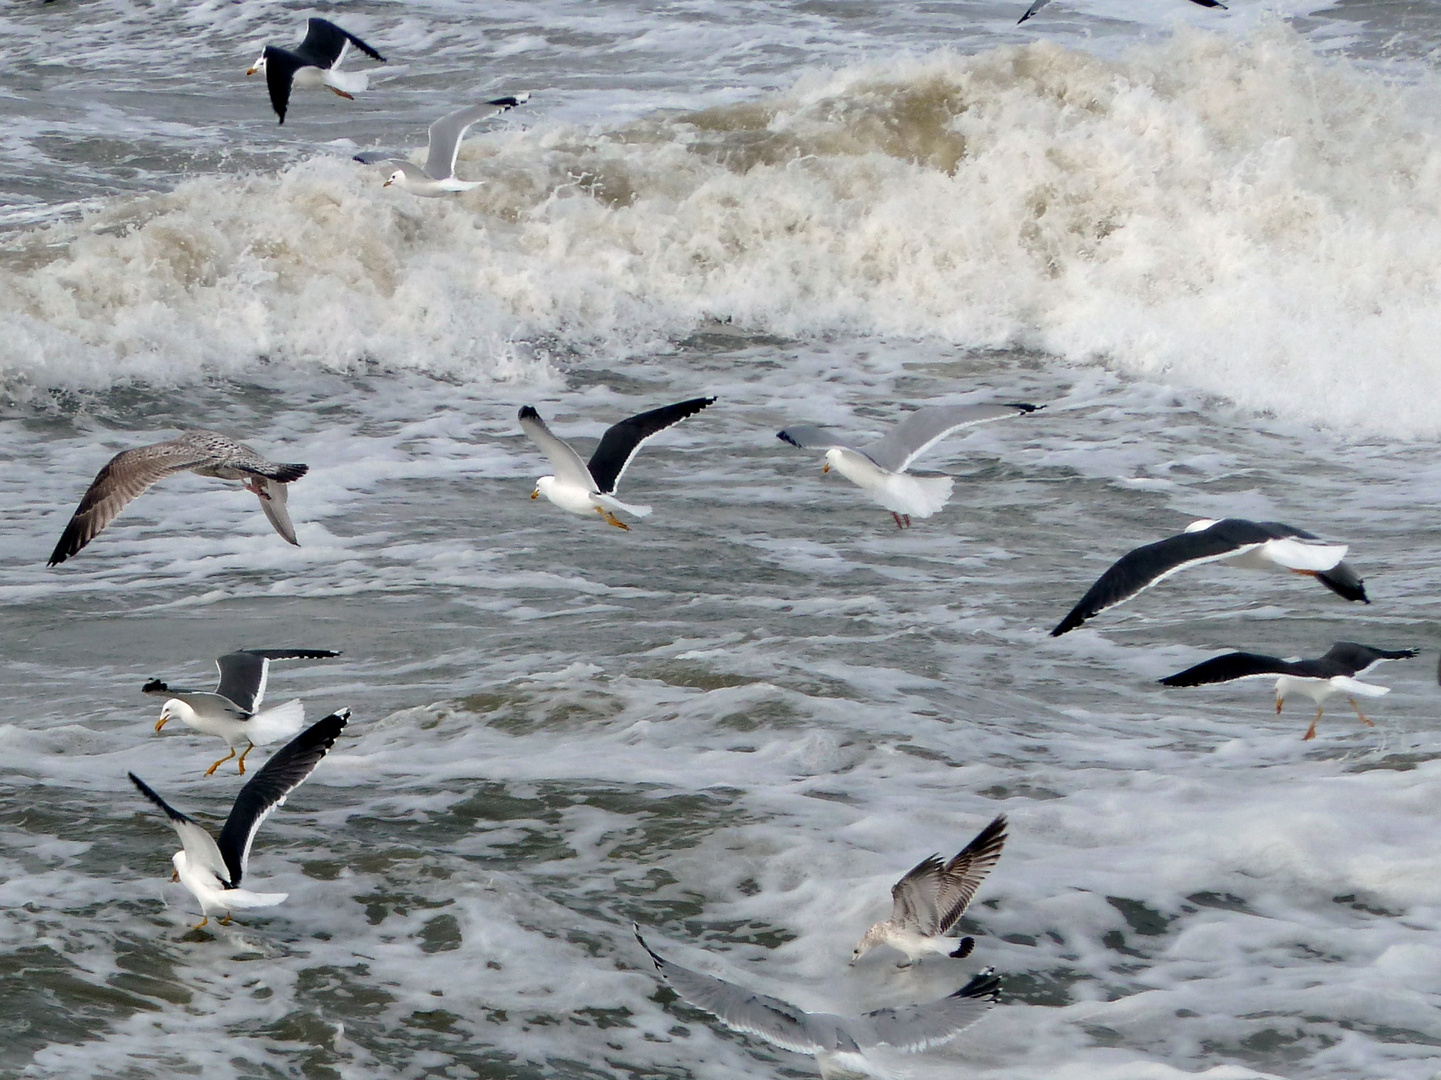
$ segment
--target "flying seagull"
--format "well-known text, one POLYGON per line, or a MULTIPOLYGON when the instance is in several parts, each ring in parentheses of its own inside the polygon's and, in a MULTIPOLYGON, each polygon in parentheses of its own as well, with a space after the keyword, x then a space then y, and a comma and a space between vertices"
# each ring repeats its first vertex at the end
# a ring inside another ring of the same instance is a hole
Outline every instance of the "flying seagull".
POLYGON ((974 938, 966 936, 957 944, 944 936, 966 911, 976 891, 1000 857, 1006 838, 1007 818, 1000 814, 948 863, 943 863, 939 855, 932 855, 910 870, 892 889, 893 908, 889 920, 871 925, 853 952, 851 965, 876 946, 890 945, 908 956, 905 966, 928 953, 937 953, 960 959, 969 955, 974 946, 974 938))
POLYGON ((293 51, 267 44, 260 56, 245 73, 250 76, 264 71, 272 104, 281 125, 285 119, 292 87, 326 87, 339 96, 353 100, 353 94, 368 89, 368 75, 363 72, 341 72, 340 65, 351 43, 375 60, 384 63, 386 59, 363 40, 327 20, 311 17, 305 39, 293 51))
POLYGON ((716 397, 699 397, 638 414, 607 428, 588 463, 583 462, 574 449, 553 434, 533 406, 524 406, 519 411, 519 421, 523 431, 541 450, 554 468, 556 475, 539 477, 531 499, 543 495, 555 505, 575 514, 598 513, 611 525, 627 531, 630 527, 614 515, 617 510, 643 517, 651 512, 651 507, 627 505, 614 497, 614 491, 630 462, 643 443, 661 431, 699 412, 714 402, 716 397))
MULTIPOLYGON (((1028 20, 1049 4, 1052 0, 1035 0, 1017 22, 1017 26, 1028 20)), ((1219 0, 1190 0, 1195 4, 1208 8, 1217 8, 1228 10, 1227 5, 1219 0)))
POLYGON ((211 776, 221 764, 234 758, 241 743, 247 744, 238 761, 238 774, 245 774, 245 759, 254 747, 293 736, 304 723, 304 706, 298 699, 263 712, 259 711, 268 679, 268 670, 271 660, 330 658, 339 655, 338 650, 286 649, 238 650, 216 659, 220 679, 214 691, 173 688, 157 678, 146 683, 141 692, 167 698, 154 729, 158 734, 168 721, 175 718, 200 733, 218 736, 226 741, 231 752, 211 765, 204 775, 211 776))
POLYGON ((1194 521, 1184 533, 1132 550, 1110 567, 1093 585, 1050 634, 1056 637, 1068 632, 1095 615, 1130 598, 1185 568, 1215 561, 1250 569, 1279 568, 1314 577, 1344 599, 1369 603, 1360 578, 1343 560, 1348 545, 1323 542, 1315 535, 1284 524, 1233 519, 1194 521))
POLYGON ((531 95, 527 93, 498 98, 452 112, 433 122, 428 129, 428 154, 425 166, 417 166, 406 160, 395 158, 387 152, 365 152, 355 155, 355 160, 366 164, 383 163, 393 166, 394 170, 382 186, 394 185, 415 195, 426 197, 439 197, 447 193, 462 192, 480 185, 484 181, 462 181, 454 175, 458 150, 467 130, 477 122, 500 114, 528 101, 531 95))
POLYGON ((914 460, 944 438, 959 428, 1005 417, 1023 415, 1045 407, 1025 403, 925 407, 910 413, 879 440, 854 449, 837 440, 827 428, 812 426, 793 426, 776 433, 780 440, 803 449, 825 449, 826 457, 825 473, 833 468, 865 491, 876 502, 891 512, 899 529, 911 526, 911 516, 926 518, 938 512, 949 500, 954 481, 949 477, 936 475, 918 476, 905 472, 914 460))
POLYGON ((1287 659, 1245 652, 1233 652, 1214 657, 1158 681, 1167 686, 1188 687, 1275 676, 1276 713, 1280 714, 1285 697, 1294 692, 1308 697, 1317 704, 1317 711, 1302 740, 1315 738, 1316 726, 1323 713, 1323 702, 1336 694, 1345 694, 1361 721, 1368 726, 1375 726, 1356 703, 1355 696, 1380 697, 1390 689, 1358 681, 1356 676, 1365 674, 1381 662, 1415 657, 1415 649, 1384 650, 1350 642, 1337 642, 1321 657, 1315 660, 1287 659))
POLYGON ((66 527, 47 564, 55 567, 87 545, 133 500, 158 481, 174 473, 188 470, 203 476, 242 481, 245 488, 257 496, 268 520, 287 543, 299 546, 287 509, 287 484, 303 477, 309 469, 306 464, 277 464, 264 459, 252 448, 215 432, 197 429, 184 432, 180 437, 118 453, 98 473, 66 527))
POLYGON ((955 993, 940 1000, 913 1006, 875 1010, 858 1017, 806 1012, 792 1004, 674 964, 648 948, 638 928, 633 926, 637 940, 650 956, 659 974, 685 1002, 711 1013, 732 1029, 759 1037, 786 1050, 815 1055, 823 1077, 853 1077, 865 1068, 864 1051, 881 1045, 912 1053, 945 1043, 979 1020, 998 1001, 1000 980, 988 967, 955 993))
POLYGON ((284 746, 243 786, 216 841, 202 825, 171 807, 133 772, 128 775, 139 791, 166 814, 181 839, 183 850, 173 855, 174 876, 199 900, 204 917, 195 929, 205 926, 210 916, 224 914, 221 925, 229 925, 232 911, 278 905, 289 896, 284 893, 255 893, 241 887, 255 833, 268 815, 308 777, 333 744, 349 719, 350 709, 342 709, 317 722, 284 746))

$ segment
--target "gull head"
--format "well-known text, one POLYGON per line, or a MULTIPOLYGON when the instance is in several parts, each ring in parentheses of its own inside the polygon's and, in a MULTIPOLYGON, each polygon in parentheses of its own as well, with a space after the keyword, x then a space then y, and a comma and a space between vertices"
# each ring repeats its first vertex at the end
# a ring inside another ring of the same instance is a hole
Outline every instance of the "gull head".
POLYGON ((185 852, 182 850, 174 853, 172 857, 173 871, 172 882, 179 881, 182 874, 186 868, 187 864, 187 857, 185 852))
POLYGON ((553 502, 555 501, 554 493, 557 481, 553 475, 548 475, 539 478, 536 482, 536 486, 532 493, 532 500, 543 495, 549 500, 553 502))
POLYGON ((173 698, 168 700, 164 703, 160 716, 155 725, 154 731, 159 733, 166 723, 173 719, 192 725, 196 715, 193 709, 186 703, 178 699, 173 698))
POLYGON ((403 170, 397 169, 384 181, 382 187, 388 187, 394 184, 398 184, 403 187, 405 175, 403 170))
POLYGON ((245 75, 251 76, 266 71, 266 58, 263 52, 262 55, 250 66, 245 75))
POLYGON ((863 956, 877 946, 884 943, 886 938, 887 923, 876 923, 869 928, 854 950, 849 964, 853 965, 863 956))
POLYGON ((846 475, 845 470, 841 467, 843 451, 838 447, 831 447, 826 452, 826 463, 823 469, 823 473, 828 473, 834 467, 844 475, 846 475))

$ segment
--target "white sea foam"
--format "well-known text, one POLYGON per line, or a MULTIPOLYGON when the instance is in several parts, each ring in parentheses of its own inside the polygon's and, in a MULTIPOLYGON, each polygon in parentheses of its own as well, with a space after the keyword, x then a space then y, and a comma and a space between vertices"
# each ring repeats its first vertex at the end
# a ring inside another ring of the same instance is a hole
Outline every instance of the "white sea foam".
POLYGON ((1398 87, 1357 64, 1318 58, 1291 32, 1272 27, 1245 44, 1194 31, 1109 61, 1044 43, 965 56, 941 53, 805 75, 790 91, 698 113, 659 115, 610 131, 551 122, 471 140, 460 169, 489 183, 462 198, 423 204, 381 189, 373 172, 336 158, 315 158, 271 176, 193 179, 166 196, 119 202, 80 223, 24 236, 0 276, 0 304, 11 331, 0 345, 0 366, 10 387, 102 386, 119 379, 174 381, 245 369, 259 358, 345 369, 366 362, 480 379, 533 380, 570 352, 650 349, 711 320, 802 338, 839 333, 927 336, 969 347, 1023 346, 1225 395, 1250 408, 1392 434, 1441 432, 1441 364, 1436 363, 1435 251, 1441 250, 1441 122, 1422 100, 1432 87, 1398 87))

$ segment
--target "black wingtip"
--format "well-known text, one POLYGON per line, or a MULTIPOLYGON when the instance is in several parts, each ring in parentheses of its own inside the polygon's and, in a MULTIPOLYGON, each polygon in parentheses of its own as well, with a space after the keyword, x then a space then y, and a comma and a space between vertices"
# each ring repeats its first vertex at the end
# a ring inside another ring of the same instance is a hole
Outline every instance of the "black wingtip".
POLYGON ((273 474, 267 478, 286 483, 293 482, 308 474, 309 465, 298 463, 287 463, 278 466, 273 474))
POLYGON ((633 922, 632 927, 636 939, 641 946, 651 958, 658 972, 662 971, 662 960, 648 945, 645 941, 639 928, 638 924, 633 922))
POLYGON ((1088 616, 1073 610, 1050 632, 1050 636, 1059 637, 1082 625, 1088 616))
POLYGON ((776 433, 776 437, 782 441, 788 444, 799 448, 803 448, 800 443, 790 436, 787 430, 781 430, 776 433))
POLYGON ((535 408, 529 405, 525 405, 520 408, 518 414, 518 419, 523 420, 532 419, 536 420, 540 419, 539 414, 535 408))
POLYGON ((974 949, 975 943, 974 937, 966 936, 960 940, 958 947, 948 954, 951 958, 963 959, 969 956, 974 949))
POLYGON ((993 968, 988 967, 973 977, 967 984, 951 995, 952 997, 981 999, 995 1004, 999 999, 1001 979, 995 972, 993 968))
POLYGON ((146 682, 141 688, 141 692, 147 694, 154 694, 169 693, 168 685, 163 681, 159 679, 153 679, 146 682))
POLYGON ((1019 402, 1006 402, 1002 404, 1008 407, 1017 409, 1024 413, 1030 413, 1044 409, 1046 405, 1037 405, 1029 403, 1019 402))

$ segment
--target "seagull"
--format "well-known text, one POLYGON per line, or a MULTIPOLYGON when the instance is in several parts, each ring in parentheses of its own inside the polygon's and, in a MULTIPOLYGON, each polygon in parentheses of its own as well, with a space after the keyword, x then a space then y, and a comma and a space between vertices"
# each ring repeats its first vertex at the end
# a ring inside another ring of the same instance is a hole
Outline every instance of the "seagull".
POLYGON ((272 660, 329 658, 340 655, 337 650, 285 649, 240 650, 218 657, 219 683, 214 691, 173 688, 156 678, 143 685, 142 693, 167 697, 154 729, 158 734, 169 720, 176 719, 199 732, 224 738, 231 752, 211 765, 204 775, 211 776, 219 766, 235 757, 240 743, 248 744, 238 761, 238 775, 245 774, 245 759, 254 747, 292 736, 304 725, 304 706, 298 699, 260 713, 259 709, 268 679, 268 666, 272 660))
POLYGON ((903 968, 929 952, 957 958, 968 957, 974 946, 974 938, 965 936, 953 950, 951 940, 943 937, 966 911, 977 889, 999 859, 1006 839, 1007 818, 1000 814, 948 863, 943 863, 939 855, 932 855, 910 870, 892 889, 893 908, 889 920, 872 924, 852 953, 851 964, 879 945, 890 945, 908 956, 903 968))
POLYGON ((1017 403, 925 407, 910 413, 881 439, 854 449, 836 440, 827 428, 812 426, 794 426, 776 433, 780 440, 803 449, 826 449, 825 473, 832 467, 865 491, 876 502, 891 512, 899 529, 911 526, 911 516, 926 518, 938 512, 948 501, 954 482, 949 476, 911 476, 905 471, 915 459, 957 429, 982 422, 1034 412, 1045 406, 1017 403))
POLYGON ((1308 696, 1319 707, 1302 741, 1314 739, 1325 700, 1337 694, 1346 694, 1361 721, 1368 726, 1375 725, 1360 709, 1354 696, 1381 697, 1390 689, 1358 681, 1355 676, 1365 674, 1381 662, 1415 657, 1415 649, 1383 650, 1352 642, 1336 642, 1326 654, 1315 660, 1287 659, 1245 652, 1230 652, 1207 660, 1158 681, 1167 686, 1188 687, 1275 676, 1276 713, 1280 714, 1285 697, 1293 692, 1308 696))
MULTIPOLYGON (((1017 22, 1017 26, 1028 20, 1049 4, 1052 0, 1035 0, 1017 22)), ((1219 0, 1190 0, 1195 4, 1208 8, 1217 8, 1228 11, 1227 5, 1219 0)))
POLYGON ((284 746, 242 787, 216 842, 203 826, 173 808, 131 771, 128 776, 140 792, 166 814, 181 839, 183 850, 173 855, 174 876, 199 900, 204 918, 193 929, 205 927, 211 915, 224 914, 221 925, 229 925, 232 911, 278 905, 289 896, 285 893, 258 893, 240 888, 255 833, 269 814, 312 773, 348 722, 350 709, 342 709, 317 722, 284 746))
POLYGON ((421 197, 439 197, 447 193, 462 192, 481 185, 484 181, 462 181, 454 175, 459 146, 467 130, 481 120, 498 115, 528 101, 531 96, 529 92, 498 98, 449 113, 432 123, 429 128, 428 153, 425 166, 417 166, 406 160, 392 158, 388 153, 363 152, 354 156, 355 160, 368 164, 383 162, 395 167, 382 187, 396 186, 421 197))
POLYGON ((523 431, 543 452, 555 470, 555 475, 539 477, 531 496, 532 500, 543 495, 555 505, 575 514, 598 513, 611 525, 627 531, 630 527, 614 515, 616 510, 643 517, 650 514, 651 507, 627 505, 614 497, 614 491, 630 462, 643 443, 661 431, 699 412, 713 403, 716 397, 699 397, 640 413, 616 424, 606 430, 588 463, 583 462, 573 448, 553 434, 533 406, 524 406, 519 411, 519 421, 523 431))
POLYGON ((99 471, 67 525, 46 565, 57 566, 86 546, 133 500, 162 478, 185 469, 203 476, 242 481, 244 488, 257 496, 268 520, 283 539, 295 546, 299 543, 287 511, 287 484, 303 477, 309 471, 306 464, 277 464, 264 459, 252 448, 213 431, 196 429, 184 432, 180 437, 118 453, 99 471))
POLYGON ((351 43, 380 63, 386 62, 384 57, 364 41, 328 20, 313 17, 308 20, 307 35, 293 51, 268 44, 246 73, 247 77, 264 71, 266 75, 270 98, 280 124, 284 123, 292 87, 326 87, 339 96, 353 100, 353 94, 368 89, 368 75, 363 72, 341 72, 339 67, 351 43))
POLYGON ((1000 980, 991 968, 984 969, 958 991, 938 1001, 905 1007, 876 1010, 857 1017, 805 1012, 795 1005, 677 965, 661 957, 647 946, 637 926, 632 925, 637 939, 652 959, 659 974, 681 999, 716 1016, 731 1029, 757 1036, 787 1050, 815 1055, 822 1077, 853 1077, 866 1066, 862 1051, 878 1046, 888 1046, 906 1053, 944 1044, 980 1019, 998 1001, 1000 980))
POLYGON ((1065 634, 1093 616, 1132 597, 1184 568, 1217 561, 1249 569, 1279 568, 1314 577, 1344 599, 1369 603, 1360 578, 1343 560, 1348 545, 1323 542, 1313 534, 1284 524, 1231 518, 1219 520, 1196 520, 1183 533, 1130 551, 1108 569, 1051 632, 1051 637, 1065 634))

